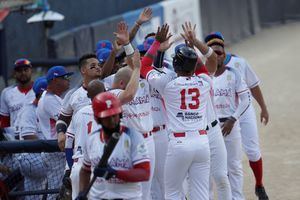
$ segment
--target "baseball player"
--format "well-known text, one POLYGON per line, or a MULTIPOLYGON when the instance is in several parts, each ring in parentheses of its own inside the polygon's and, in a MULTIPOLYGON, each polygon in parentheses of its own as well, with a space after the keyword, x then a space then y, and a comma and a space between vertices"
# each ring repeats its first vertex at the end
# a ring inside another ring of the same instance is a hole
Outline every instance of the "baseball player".
POLYGON ((56 130, 58 134, 58 140, 59 146, 62 151, 64 150, 65 140, 65 133, 69 124, 73 114, 74 114, 81 108, 91 103, 91 100, 87 97, 87 93, 86 89, 85 89, 90 81, 100 78, 102 73, 102 69, 100 68, 99 63, 95 54, 84 54, 79 60, 79 68, 83 78, 82 85, 78 88, 69 91, 66 95, 64 99, 62 108, 57 122, 56 123, 56 130))
POLYGON ((250 93, 248 88, 238 71, 230 67, 226 67, 223 63, 225 57, 225 53, 223 47, 216 45, 211 45, 211 47, 215 52, 218 56, 218 67, 216 72, 213 78, 214 88, 214 97, 213 101, 217 116, 221 124, 222 132, 223 133, 227 152, 228 174, 231 187, 232 195, 232 199, 244 199, 243 192, 243 179, 242 158, 241 139, 240 128, 238 120, 243 113, 247 110, 250 104, 250 93))
MULTIPOLYGON (((59 115, 62 105, 62 101, 61 96, 69 87, 69 79, 73 72, 67 72, 63 66, 54 66, 49 69, 47 73, 46 78, 48 83, 47 90, 43 94, 38 104, 37 111, 38 122, 41 130, 46 139, 57 140, 57 134, 55 128, 56 121, 58 120, 59 115)), ((62 180, 65 164, 65 157, 64 153, 42 153, 42 159, 45 164, 47 169, 48 189, 56 189, 60 184, 62 180)), ((48 199, 55 199, 57 195, 56 194, 48 195, 48 199)))
MULTIPOLYGON (((24 105, 20 114, 19 114, 20 140, 26 140, 45 139, 39 128, 37 119, 36 111, 39 100, 42 94, 47 88, 47 81, 45 77, 41 77, 36 79, 33 85, 33 90, 36 96, 35 100, 29 104, 24 105)), ((41 190, 45 189, 47 180, 46 170, 42 161, 41 153, 23 153, 18 156, 17 159, 19 162, 19 167, 21 172, 24 177, 24 191, 30 191, 41 190)), ((34 195, 30 196, 25 196, 25 200, 37 200, 42 199, 42 195, 34 195)))
POLYGON ((16 124, 17 117, 21 109, 25 103, 30 103, 35 99, 35 95, 32 89, 33 83, 31 79, 32 73, 32 66, 29 60, 25 59, 17 59, 14 64, 14 76, 17 82, 17 84, 6 88, 2 91, 1 95, 0 118, 0 128, 5 128, 6 133, 10 133, 11 139, 18 138, 18 135, 13 135, 17 132, 19 132, 18 124, 16 124))
MULTIPOLYGON (((150 85, 157 89, 162 96, 164 100, 168 118, 167 124, 167 128, 169 132, 169 140, 168 149, 165 166, 165 199, 182 199, 182 183, 188 173, 190 185, 190 199, 194 200, 208 199, 209 183, 210 153, 207 135, 206 134, 206 106, 211 86, 211 80, 207 75, 193 76, 198 57, 195 51, 191 48, 187 47, 183 47, 178 50, 173 59, 173 66, 177 76, 161 73, 152 67, 153 57, 156 53, 161 43, 167 40, 171 36, 168 36, 168 25, 163 25, 162 28, 159 28, 155 37, 156 40, 143 58, 141 73, 143 77, 146 77, 150 85)), ((201 50, 207 53, 209 49, 205 46, 201 50)), ((215 57, 209 57, 209 59, 215 59, 215 57)))
MULTIPOLYGON (((120 114, 122 114, 121 104, 115 95, 109 92, 105 92, 97 95, 93 100, 92 105, 95 118, 97 123, 101 124, 102 128, 92 133, 88 138, 85 145, 83 165, 80 172, 80 190, 83 191, 88 186, 92 170, 94 176, 98 176, 92 187, 89 194, 89 199, 115 199, 138 200, 142 200, 141 181, 148 181, 150 174, 150 162, 147 147, 141 134, 130 128, 120 125, 120 114), (96 167, 103 153, 104 145, 108 142, 113 132, 118 132, 122 134, 108 161, 107 167, 103 168, 96 167)), ((80 196, 78 199, 82 199, 80 196)))
MULTIPOLYGON (((255 112, 252 102, 249 107, 245 113, 240 117, 239 121, 241 129, 242 143, 244 151, 248 157, 250 166, 254 174, 256 181, 255 192, 260 200, 267 200, 268 198, 267 194, 265 191, 262 180, 263 173, 263 169, 262 158, 259 143, 258 133, 255 112)), ((237 69, 240 73, 242 77, 245 81, 252 95, 258 103, 261 109, 261 123, 267 124, 269 119, 269 115, 261 90, 259 86, 260 81, 255 73, 251 67, 246 60, 240 57, 230 54, 226 54, 226 57, 224 61, 224 65, 237 69)), ((220 32, 213 32, 206 37, 206 41, 209 45, 213 44, 225 47, 224 46, 224 38, 220 32)))
MULTIPOLYGON (((92 104, 82 107, 74 116, 68 128, 66 135, 66 146, 65 144, 66 159, 70 169, 72 170, 70 175, 72 187, 72 199, 76 198, 79 192, 79 172, 82 165, 83 157, 83 145, 88 135, 101 127, 95 122, 91 105, 92 104)), ((105 91, 104 84, 99 80, 92 80, 87 86, 87 95, 91 100, 98 94, 105 91)))

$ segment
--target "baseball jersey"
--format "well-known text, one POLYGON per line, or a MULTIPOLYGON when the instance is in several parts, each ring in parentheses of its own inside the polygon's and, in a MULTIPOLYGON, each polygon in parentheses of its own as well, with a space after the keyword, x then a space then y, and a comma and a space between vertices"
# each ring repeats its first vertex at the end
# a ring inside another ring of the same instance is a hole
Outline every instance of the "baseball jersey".
POLYGON ((239 71, 242 77, 246 83, 248 87, 248 88, 252 88, 258 85, 259 85, 260 81, 254 71, 249 64, 245 59, 231 54, 227 54, 226 56, 225 65, 236 69, 239 71))
MULTIPOLYGON (((118 142, 109 159, 108 163, 113 169, 120 170, 126 170, 133 168, 133 166, 144 162, 150 162, 147 146, 142 135, 137 132, 133 129, 122 127, 121 135, 118 142)), ((107 199, 122 198, 127 199, 141 197, 142 195, 140 182, 125 182, 117 178, 112 178, 107 181, 103 179, 98 177, 92 187, 90 191, 89 199, 107 199)), ((98 163, 102 156, 105 144, 103 131, 101 130, 94 131, 88 138, 86 142, 84 153, 84 158, 83 162, 84 166, 92 169, 93 170, 98 163)))
POLYGON ((23 137, 26 136, 35 135, 40 139, 45 139, 45 138, 40 129, 38 124, 38 120, 36 112, 37 108, 37 106, 32 103, 31 103, 23 106, 23 108, 19 116, 21 116, 19 118, 20 136, 20 140, 23 140, 23 137))
POLYGON ((217 116, 220 118, 230 117, 236 110, 239 102, 238 95, 245 92, 249 92, 247 86, 245 82, 242 78, 240 74, 236 69, 228 67, 226 67, 226 70, 220 75, 216 77, 213 77, 214 91, 214 104, 217 116))
POLYGON ((179 76, 178 77, 171 74, 167 74, 161 73, 153 69, 148 71, 146 75, 147 79, 151 86, 157 89, 157 90, 162 96, 164 100, 168 118, 167 126, 170 131, 175 132, 182 132, 198 130, 205 130, 207 125, 206 112, 206 107, 209 93, 211 89, 212 83, 210 77, 204 74, 189 77, 179 76))
POLYGON ((104 84, 106 89, 107 90, 111 89, 114 81, 115 75, 116 74, 113 74, 103 79, 104 84))
MULTIPOLYGON (((151 110, 153 121, 154 128, 156 126, 158 126, 165 125, 167 120, 167 116, 163 99, 159 92, 154 88, 154 87, 150 86, 150 93, 151 99, 150 97, 151 106, 151 110)), ((163 73, 169 74, 173 74, 176 73, 170 70, 165 67, 164 67, 160 69, 163 73)))
POLYGON ((91 105, 87 105, 82 108, 74 115, 68 128, 66 133, 67 137, 75 138, 74 139, 74 146, 73 159, 79 158, 83 156, 83 146, 85 143, 86 139, 93 131, 101 129, 101 125, 97 124, 94 118, 93 110, 91 105))
POLYGON ((19 86, 14 85, 6 88, 2 91, 1 98, 0 111, 0 115, 7 116, 11 117, 10 118, 10 126, 15 128, 18 129, 16 122, 19 113, 24 104, 32 102, 35 98, 35 95, 32 89, 31 89, 26 93, 20 91, 18 87, 19 86))
POLYGON ((87 90, 82 87, 84 86, 82 86, 78 88, 79 89, 69 91, 64 98, 62 107, 61 112, 64 116, 71 116, 76 113, 79 109, 87 105, 91 104, 91 102, 90 98, 87 97, 87 90))
POLYGON ((42 95, 40 99, 38 104, 37 111, 38 123, 42 132, 46 139, 57 139, 57 135, 55 127, 56 122, 58 119, 62 105, 62 99, 58 96, 54 94, 47 91, 45 91, 42 95))
MULTIPOLYGON (((125 126, 133 128, 138 131, 143 133, 148 132, 150 132, 153 128, 153 122, 151 110, 150 93, 150 88, 148 82, 144 79, 140 79, 139 82, 139 86, 137 91, 133 100, 122 106, 123 112, 123 120, 122 120, 125 126)), ((108 91, 118 96, 123 90, 117 89, 116 89, 108 91)))

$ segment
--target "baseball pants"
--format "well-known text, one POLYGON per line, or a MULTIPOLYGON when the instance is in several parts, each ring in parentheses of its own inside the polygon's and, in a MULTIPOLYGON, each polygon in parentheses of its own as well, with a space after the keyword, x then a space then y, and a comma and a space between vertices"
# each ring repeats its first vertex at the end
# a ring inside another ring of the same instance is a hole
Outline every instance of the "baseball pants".
POLYGON ((150 160, 150 176, 149 181, 145 182, 141 182, 142 186, 142 199, 145 200, 151 200, 151 185, 154 172, 155 164, 155 146, 153 136, 152 134, 146 133, 149 135, 145 138, 145 142, 147 146, 149 152, 150 160))
MULTIPOLYGON (((243 178, 242 157, 242 152, 241 135, 240 130, 239 121, 236 121, 232 130, 229 135, 227 135, 224 139, 227 152, 227 156, 228 174, 230 185, 231 185, 232 197, 233 200, 244 200, 243 189, 243 178)), ((223 123, 220 123, 220 124, 222 128, 223 123)))
MULTIPOLYGON (((225 200, 232 200, 231 188, 230 185, 228 177, 227 162, 227 153, 221 129, 219 124, 218 124, 213 127, 209 125, 208 136, 211 156, 210 159, 211 159, 210 174, 212 178, 209 180, 214 180, 216 186, 218 197, 218 199, 225 200)), ((212 193, 213 189, 214 188, 210 187, 210 199, 213 199, 213 195, 212 197, 213 191, 212 193)), ((212 183, 209 185, 212 186, 212 183)))
POLYGON ((189 177, 188 182, 189 188, 189 192, 190 200, 207 200, 209 197, 209 181, 210 159, 210 155, 209 144, 207 135, 200 134, 200 131, 190 131, 183 133, 169 133, 169 141, 167 154, 166 158, 164 178, 165 180, 165 200, 183 200, 182 192, 183 182, 187 175, 189 177))
POLYGON ((249 160, 253 162, 258 161, 261 157, 261 153, 259 145, 259 141, 257 125, 255 110, 252 104, 250 106, 243 115, 239 118, 240 123, 242 142, 243 149, 249 160))
MULTIPOLYGON (((64 174, 65 168, 65 154, 64 152, 61 152, 57 153, 41 153, 42 159, 46 167, 47 172, 48 188, 49 189, 57 189, 61 187, 62 183, 62 179, 64 174)), ((47 199, 48 200, 55 200, 58 195, 59 194, 48 194, 47 199)))
POLYGON ((82 164, 82 162, 83 158, 78 158, 78 161, 73 163, 73 165, 71 171, 70 177, 72 186, 72 199, 75 199, 78 195, 80 191, 79 190, 79 185, 80 181, 79 179, 80 171, 82 164))
POLYGON ((164 198, 164 169, 166 157, 168 146, 168 134, 166 130, 167 129, 163 129, 154 133, 153 134, 155 146, 155 166, 153 178, 152 180, 151 191, 152 200, 163 200, 164 198))
MULTIPOLYGON (((28 191, 45 190, 46 188, 47 178, 46 169, 44 164, 40 153, 21 153, 17 158, 17 159, 19 163, 19 167, 21 172, 24 177, 24 191, 28 191)), ((28 195, 23 199, 28 200, 38 200, 42 199, 43 195, 32 195, 28 196, 28 195)))

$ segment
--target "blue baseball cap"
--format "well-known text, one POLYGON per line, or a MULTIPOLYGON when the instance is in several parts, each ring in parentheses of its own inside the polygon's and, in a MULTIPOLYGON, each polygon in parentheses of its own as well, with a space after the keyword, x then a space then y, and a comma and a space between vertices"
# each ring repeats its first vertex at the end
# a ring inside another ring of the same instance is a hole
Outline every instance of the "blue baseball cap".
POLYGON ((108 58, 110 56, 111 50, 106 48, 102 48, 104 49, 99 49, 96 54, 99 61, 101 63, 105 62, 108 58))
POLYGON ((22 58, 18 59, 17 59, 14 64, 14 69, 16 69, 22 67, 32 67, 31 63, 28 59, 22 58))
POLYGON ((98 49, 103 49, 104 48, 112 50, 113 47, 111 42, 108 40, 99 40, 96 45, 96 51, 100 50, 98 49))
POLYGON ((209 46, 215 45, 219 45, 224 47, 224 37, 221 32, 212 32, 206 36, 204 42, 205 40, 205 43, 209 46))
POLYGON ((151 38, 146 38, 148 39, 144 40, 143 44, 138 45, 137 48, 139 51, 140 52, 146 53, 149 49, 155 40, 154 38, 150 37, 151 38))
POLYGON ((66 67, 60 66, 55 66, 51 67, 48 71, 46 76, 47 82, 48 82, 55 78, 67 76, 70 76, 74 74, 73 72, 67 72, 65 68, 66 67))
POLYGON ((40 94, 47 89, 47 84, 48 86, 47 80, 45 76, 44 76, 37 78, 34 82, 33 86, 33 90, 36 95, 39 95, 40 94))

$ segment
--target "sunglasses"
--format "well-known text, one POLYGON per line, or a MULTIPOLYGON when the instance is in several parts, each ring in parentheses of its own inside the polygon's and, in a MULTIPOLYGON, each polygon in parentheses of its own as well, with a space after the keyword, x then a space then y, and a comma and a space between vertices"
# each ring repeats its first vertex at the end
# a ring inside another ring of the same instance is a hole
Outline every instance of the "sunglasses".
POLYGON ((66 80, 70 80, 70 75, 65 75, 63 76, 59 76, 55 78, 60 78, 66 80))

